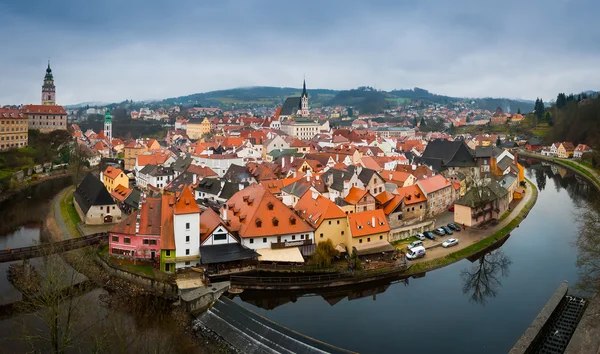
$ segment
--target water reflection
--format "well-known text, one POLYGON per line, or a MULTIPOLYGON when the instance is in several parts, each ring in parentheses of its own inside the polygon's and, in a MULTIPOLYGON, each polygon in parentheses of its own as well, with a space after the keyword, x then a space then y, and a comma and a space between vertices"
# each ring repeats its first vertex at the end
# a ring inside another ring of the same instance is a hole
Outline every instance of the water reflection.
POLYGON ((500 249, 499 249, 483 255, 469 268, 462 270, 460 274, 463 281, 463 294, 468 295, 470 301, 478 304, 485 305, 489 299, 497 296, 498 291, 502 284, 500 280, 501 277, 507 277, 509 273, 509 267, 512 263, 511 259, 500 249))

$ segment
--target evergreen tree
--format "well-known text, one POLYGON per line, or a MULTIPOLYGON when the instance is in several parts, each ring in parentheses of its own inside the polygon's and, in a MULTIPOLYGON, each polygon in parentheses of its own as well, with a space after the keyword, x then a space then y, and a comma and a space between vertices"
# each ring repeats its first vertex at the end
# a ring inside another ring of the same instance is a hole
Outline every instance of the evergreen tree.
POLYGON ((519 106, 517 114, 521 114, 521 111, 519 106))
POLYGON ((538 122, 540 122, 543 120, 544 116, 544 111, 545 109, 543 101, 541 98, 537 98, 534 107, 534 112, 538 122))
POLYGON ((416 127, 418 125, 418 121, 417 117, 414 117, 413 120, 413 125, 416 127))
POLYGON ((551 126, 553 125, 552 116, 550 112, 546 112, 544 115, 544 121, 548 123, 549 126, 551 126))
POLYGON ((449 128, 449 134, 454 135, 456 134, 456 128, 454 124, 455 123, 451 123, 451 126, 449 128))
POLYGON ((560 109, 565 107, 567 103, 567 96, 563 93, 559 93, 556 100, 556 107, 560 109))
POLYGON ((500 138, 501 137, 498 137, 496 142, 496 146, 499 147, 501 146, 502 142, 500 138))
POLYGON ((426 124, 424 118, 425 117, 422 117, 420 122, 420 126, 426 126, 426 124))

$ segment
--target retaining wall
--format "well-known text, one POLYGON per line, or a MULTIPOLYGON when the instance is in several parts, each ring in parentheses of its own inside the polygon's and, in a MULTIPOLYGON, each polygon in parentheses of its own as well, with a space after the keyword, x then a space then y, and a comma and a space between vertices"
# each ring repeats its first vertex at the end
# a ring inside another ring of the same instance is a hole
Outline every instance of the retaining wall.
POLYGON ((207 287, 202 287, 182 293, 180 299, 182 305, 188 313, 196 313, 204 311, 215 301, 219 299, 222 294, 229 290, 231 282, 227 281, 226 282, 214 283, 207 287))
POLYGON ((418 233, 422 233, 426 231, 434 229, 435 224, 435 220, 428 220, 419 223, 393 228, 390 231, 388 239, 389 242, 393 242, 405 239, 409 237, 413 236, 418 233))

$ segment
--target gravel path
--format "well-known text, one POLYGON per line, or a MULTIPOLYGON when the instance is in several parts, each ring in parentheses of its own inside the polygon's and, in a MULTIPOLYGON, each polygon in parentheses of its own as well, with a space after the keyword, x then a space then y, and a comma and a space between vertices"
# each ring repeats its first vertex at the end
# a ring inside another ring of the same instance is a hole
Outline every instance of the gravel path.
POLYGON ((60 209, 60 202, 64 196, 66 194, 74 188, 70 186, 64 189, 56 195, 52 202, 52 206, 54 214, 54 217, 56 221, 58 226, 62 232, 63 239, 68 239, 73 238, 66 226, 63 219, 60 209))

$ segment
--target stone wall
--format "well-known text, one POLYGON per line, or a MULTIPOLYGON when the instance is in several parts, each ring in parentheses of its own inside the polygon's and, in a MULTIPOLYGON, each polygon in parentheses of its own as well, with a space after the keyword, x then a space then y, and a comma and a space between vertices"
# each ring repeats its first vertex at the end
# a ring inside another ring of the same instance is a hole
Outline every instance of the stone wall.
POLYGON ((225 281, 227 282, 214 283, 207 287, 203 287, 182 293, 180 299, 182 305, 186 311, 192 313, 192 314, 204 311, 215 301, 230 288, 230 281, 225 281))
POLYGON ((96 258, 97 261, 108 273, 135 284, 153 292, 158 295, 167 298, 178 298, 178 289, 177 284, 165 282, 124 271, 109 264, 97 255, 96 258))
POLYGON ((429 230, 433 230, 435 225, 435 220, 428 220, 423 222, 422 222, 404 226, 391 229, 389 234, 388 241, 393 242, 397 241, 413 236, 418 233, 422 233, 429 230))

